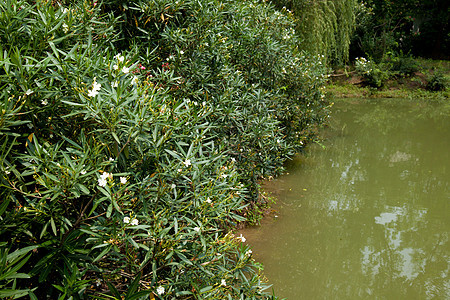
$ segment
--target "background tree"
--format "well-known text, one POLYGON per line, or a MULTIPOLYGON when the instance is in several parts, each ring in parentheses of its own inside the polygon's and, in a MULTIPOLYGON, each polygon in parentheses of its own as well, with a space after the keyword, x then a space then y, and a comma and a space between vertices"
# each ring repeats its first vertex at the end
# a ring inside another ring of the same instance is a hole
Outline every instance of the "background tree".
POLYGON ((443 59, 448 58, 449 44, 450 37, 448 32, 449 10, 449 2, 444 0, 411 1, 407 0, 394 1, 386 0, 370 0, 366 1, 360 1, 356 8, 356 29, 353 38, 350 52, 352 57, 367 55, 378 61, 384 58, 387 53, 394 51, 413 54, 418 56, 443 59))
POLYGON ((310 52, 322 55, 331 63, 339 66, 348 60, 349 46, 354 28, 355 16, 356 0, 338 0, 334 1, 328 0, 272 0, 280 8, 284 8, 294 15, 297 21, 296 31, 302 41, 300 48, 310 52))

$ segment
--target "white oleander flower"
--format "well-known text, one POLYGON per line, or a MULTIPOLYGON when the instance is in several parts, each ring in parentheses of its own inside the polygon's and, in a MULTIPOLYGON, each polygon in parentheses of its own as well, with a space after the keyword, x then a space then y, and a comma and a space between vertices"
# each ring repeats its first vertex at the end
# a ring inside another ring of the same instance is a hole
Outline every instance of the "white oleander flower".
POLYGON ((161 286, 157 287, 156 291, 158 295, 163 295, 165 292, 165 288, 161 286))
POLYGON ((92 85, 92 90, 88 91, 88 96, 91 97, 95 97, 98 93, 101 88, 101 84, 97 83, 96 81, 96 77, 94 77, 93 86, 92 85))
POLYGON ((124 60, 124 56, 119 53, 120 54, 118 54, 113 57, 119 61, 119 62, 123 62, 124 60))
POLYGON ((245 242, 246 240, 246 239, 241 233, 239 237, 236 238, 242 241, 240 242, 245 242))
POLYGON ((104 173, 100 176, 101 178, 101 179, 105 180, 109 178, 111 178, 112 180, 113 176, 112 174, 107 172, 102 172, 104 173))
POLYGON ((187 167, 189 167, 191 165, 191 161, 192 160, 188 159, 184 162, 182 163, 187 167))
POLYGON ((131 221, 131 225, 137 226, 139 223, 138 219, 134 219, 131 221))
POLYGON ((103 178, 99 178, 98 180, 98 184, 100 187, 104 187, 108 184, 107 183, 106 179, 103 178))
POLYGON ((125 177, 120 177, 120 180, 121 184, 126 184, 127 182, 127 178, 125 177))
POLYGON ((129 222, 130 224, 130 218, 128 217, 124 217, 123 222, 128 224, 129 222))
POLYGON ((93 90, 89 90, 91 91, 88 91, 88 96, 90 97, 94 97, 98 95, 98 91, 93 90))

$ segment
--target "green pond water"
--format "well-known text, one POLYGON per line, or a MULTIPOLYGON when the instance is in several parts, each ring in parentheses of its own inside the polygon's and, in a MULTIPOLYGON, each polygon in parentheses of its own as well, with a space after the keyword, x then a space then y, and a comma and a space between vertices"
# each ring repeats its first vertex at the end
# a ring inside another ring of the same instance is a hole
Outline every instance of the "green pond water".
POLYGON ((306 154, 293 160, 288 169, 289 174, 269 183, 267 189, 277 195, 276 214, 264 220, 262 226, 247 229, 242 232, 253 249, 253 257, 265 266, 264 273, 277 296, 292 299, 450 299, 450 245, 449 240, 450 218, 449 158, 450 146, 450 121, 448 107, 396 99, 392 100, 339 101, 334 105, 331 126, 324 132, 326 149, 317 145, 309 148, 306 154))

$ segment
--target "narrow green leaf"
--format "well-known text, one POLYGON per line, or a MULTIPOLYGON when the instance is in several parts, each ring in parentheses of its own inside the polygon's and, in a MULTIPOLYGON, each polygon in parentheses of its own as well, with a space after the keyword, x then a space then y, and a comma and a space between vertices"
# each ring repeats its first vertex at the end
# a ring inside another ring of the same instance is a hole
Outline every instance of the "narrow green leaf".
POLYGON ((120 141, 116 133, 115 132, 111 132, 111 133, 113 137, 116 141, 119 145, 120 143, 120 141))
POLYGON ((53 42, 50 41, 48 42, 53 51, 53 52, 58 59, 59 59, 59 53, 57 49, 56 48, 56 47, 53 42))
POLYGON ((87 195, 91 194, 90 193, 89 189, 87 187, 82 184, 77 184, 76 186, 84 193, 87 195))
POLYGON ((28 291, 28 294, 30 298, 30 300, 38 300, 37 296, 31 291, 28 291))
POLYGON ((3 203, 0 206, 0 216, 4 213, 7 207, 11 200, 9 197, 5 199, 3 199, 3 203))
POLYGON ((17 298, 22 297, 28 294, 29 290, 13 290, 3 289, 1 290, 0 291, 0 298, 12 297, 17 298))
POLYGON ((53 216, 50 220, 51 227, 55 236, 57 235, 57 231, 55 222, 54 221, 53 216))
POLYGON ((212 289, 214 287, 210 286, 208 286, 206 287, 201 289, 200 292, 201 293, 207 292, 208 291, 212 289))
POLYGON ((128 289, 128 291, 125 298, 126 299, 135 293, 137 290, 139 286, 139 282, 142 275, 140 271, 136 276, 132 283, 130 285, 128 289))
POLYGON ((36 245, 34 246, 30 246, 22 248, 11 253, 7 256, 7 259, 10 263, 18 257, 24 255, 30 251, 31 251, 39 247, 40 246, 36 245))
POLYGON ((44 236, 47 231, 47 229, 49 222, 47 222, 44 226, 41 232, 40 237, 41 238, 44 236))
POLYGON ((94 262, 98 261, 99 260, 104 256, 111 250, 112 246, 113 245, 109 245, 109 247, 108 247, 101 252, 93 261, 94 262))
POLYGON ((110 203, 107 208, 107 212, 106 217, 109 218, 110 218, 112 213, 113 207, 112 203, 111 205, 110 203))
POLYGON ((27 274, 23 273, 17 273, 10 275, 4 278, 5 279, 14 279, 19 278, 23 279, 27 278, 31 278, 31 276, 27 274))
POLYGON ((110 291, 116 298, 118 300, 122 299, 121 295, 115 287, 110 282, 106 282, 108 286, 110 291))
POLYGON ((128 300, 136 300, 153 293, 151 290, 146 290, 142 291, 135 293, 129 297, 125 299, 128 300))

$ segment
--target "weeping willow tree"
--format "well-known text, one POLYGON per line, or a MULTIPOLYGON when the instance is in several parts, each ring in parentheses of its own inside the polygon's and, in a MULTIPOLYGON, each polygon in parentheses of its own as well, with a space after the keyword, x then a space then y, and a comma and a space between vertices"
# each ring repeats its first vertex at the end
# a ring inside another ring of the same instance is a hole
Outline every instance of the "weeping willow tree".
POLYGON ((303 42, 301 48, 310 52, 322 55, 331 63, 339 66, 348 60, 349 47, 354 27, 356 0, 272 0, 277 7, 288 10, 293 13, 297 21, 297 34, 302 38, 303 42))

